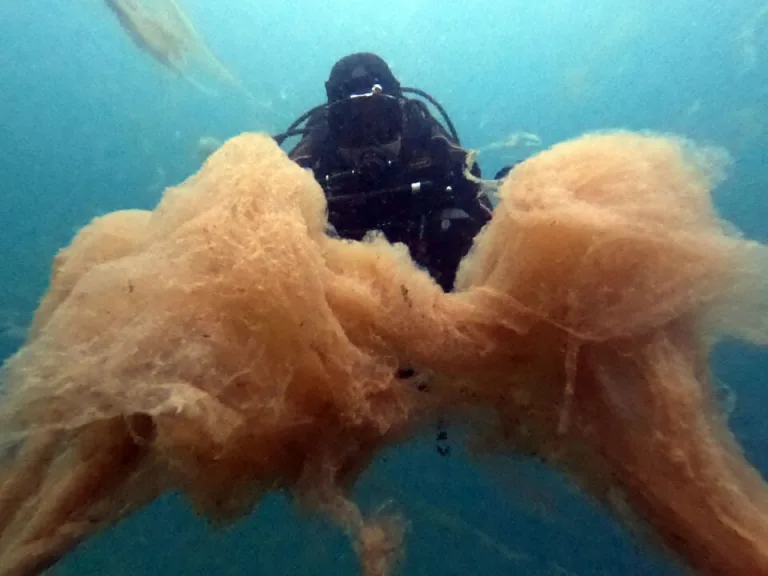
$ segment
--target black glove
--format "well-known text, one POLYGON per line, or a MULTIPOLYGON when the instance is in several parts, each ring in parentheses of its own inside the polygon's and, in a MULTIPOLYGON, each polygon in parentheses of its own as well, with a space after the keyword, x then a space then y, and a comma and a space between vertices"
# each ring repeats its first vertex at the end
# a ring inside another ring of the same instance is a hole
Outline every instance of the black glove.
POLYGON ((494 177, 495 180, 499 180, 505 178, 508 174, 517 164, 517 163, 514 164, 505 166, 498 171, 494 177))

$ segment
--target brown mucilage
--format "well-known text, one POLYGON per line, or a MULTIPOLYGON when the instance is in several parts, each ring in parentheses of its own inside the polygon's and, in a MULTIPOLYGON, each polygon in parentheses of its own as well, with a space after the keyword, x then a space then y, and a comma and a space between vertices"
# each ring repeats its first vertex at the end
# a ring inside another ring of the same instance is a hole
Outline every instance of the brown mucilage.
POLYGON ((182 491, 202 514, 222 522, 248 512, 267 491, 291 491, 299 505, 322 511, 351 534, 366 576, 389 574, 404 542, 395 518, 367 518, 351 500, 349 489, 379 451, 418 434, 426 423, 447 414, 464 422, 486 449, 537 455, 560 469, 624 521, 647 524, 665 545, 702 574, 768 576, 768 492, 761 476, 744 460, 716 405, 708 372, 708 353, 724 334, 766 344, 766 247, 733 234, 713 209, 710 193, 722 175, 722 155, 670 137, 619 132, 586 136, 554 146, 517 166, 505 180, 493 217, 462 264, 456 293, 446 294, 398 247, 376 238, 354 243, 325 236, 325 201, 319 185, 264 135, 245 134, 224 143, 188 181, 167 191, 155 211, 121 211, 93 220, 55 258, 50 287, 36 314, 25 346, 4 366, 0 429, 4 457, 0 487, 0 575, 36 574, 88 537, 170 490, 182 491), (429 381, 429 394, 394 376, 402 364, 429 381))
POLYGON ((190 82, 194 87, 207 94, 211 90, 196 76, 209 77, 224 85, 237 89, 252 103, 261 105, 242 83, 216 56, 208 46, 191 21, 174 0, 104 0, 106 6, 116 18, 122 30, 131 40, 135 46, 166 69, 190 82))

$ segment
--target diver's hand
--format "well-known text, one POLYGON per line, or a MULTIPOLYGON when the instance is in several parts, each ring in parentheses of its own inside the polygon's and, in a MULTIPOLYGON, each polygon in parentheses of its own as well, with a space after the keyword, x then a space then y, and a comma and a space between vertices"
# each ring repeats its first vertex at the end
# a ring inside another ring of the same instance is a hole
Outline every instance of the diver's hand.
POLYGON ((515 164, 507 165, 502 168, 498 171, 497 172, 494 177, 495 180, 500 180, 505 178, 508 174, 517 164, 516 162, 515 164))

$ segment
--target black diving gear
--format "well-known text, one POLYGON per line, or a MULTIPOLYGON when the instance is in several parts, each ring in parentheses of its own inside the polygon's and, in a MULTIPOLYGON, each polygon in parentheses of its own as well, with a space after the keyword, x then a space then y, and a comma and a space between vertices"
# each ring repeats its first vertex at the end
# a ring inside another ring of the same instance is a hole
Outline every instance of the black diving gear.
POLYGON ((328 123, 331 133, 339 148, 365 148, 381 146, 392 143, 401 137, 403 128, 403 115, 401 99, 383 93, 381 85, 373 84, 365 93, 355 94, 330 104, 328 108, 328 123))
MULTIPOLYGON (((464 175, 467 152, 460 147, 458 136, 444 109, 429 95, 419 90, 402 87, 384 61, 372 53, 359 53, 342 59, 334 65, 325 86, 328 102, 304 114, 275 139, 280 145, 290 136, 301 135, 302 139, 288 154, 295 162, 311 170, 327 196, 329 222, 339 237, 360 240, 370 231, 379 230, 391 241, 407 244, 415 261, 426 268, 445 291, 451 290, 459 262, 469 249, 476 234, 490 217, 491 202, 481 194, 479 185, 464 175), (423 100, 407 98, 405 94, 416 94, 437 108, 445 122, 446 128, 434 118, 423 100)), ((472 169, 473 176, 480 177, 476 164, 472 169)))

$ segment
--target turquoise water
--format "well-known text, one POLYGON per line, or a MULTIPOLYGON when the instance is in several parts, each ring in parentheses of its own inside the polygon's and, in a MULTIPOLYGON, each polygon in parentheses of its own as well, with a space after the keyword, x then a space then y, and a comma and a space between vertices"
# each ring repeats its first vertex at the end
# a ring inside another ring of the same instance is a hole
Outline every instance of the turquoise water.
MULTIPOLYGON (((404 84, 427 90, 447 108, 466 147, 483 149, 479 159, 486 175, 541 148, 492 146, 521 131, 536 134, 544 146, 590 131, 617 128, 673 132, 725 147, 733 158, 726 181, 717 192, 719 210, 752 238, 768 241, 768 8, 763 0, 673 0, 663 3, 632 1, 517 1, 391 0, 387 2, 319 1, 179 0, 215 54, 238 76, 253 97, 209 81, 204 91, 164 70, 131 43, 99 0, 6 0, 0 4, 0 187, 4 204, 0 217, 0 356, 5 357, 19 346, 27 322, 46 286, 52 255, 94 216, 125 207, 152 208, 166 186, 179 182, 198 168, 197 141, 205 135, 223 139, 244 131, 279 132, 304 110, 323 101, 326 74, 337 59, 353 51, 375 51, 385 58, 404 84)), ((401 574, 672 575, 683 573, 674 563, 641 545, 552 473, 526 461, 486 466, 468 460, 456 444, 450 457, 440 457, 429 438, 387 453, 364 477, 359 488, 361 502, 377 507, 387 498, 410 522, 401 574)), ((356 559, 345 537, 319 519, 299 516, 279 494, 268 498, 254 515, 227 529, 214 529, 195 517, 179 497, 171 495, 84 545, 53 570, 54 574, 354 575, 356 559)), ((714 368, 736 397, 730 420, 749 457, 764 473, 768 472, 768 431, 763 417, 768 361, 764 352, 726 344, 715 353, 714 368)))

